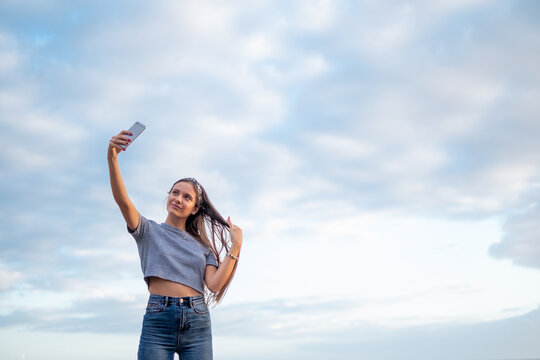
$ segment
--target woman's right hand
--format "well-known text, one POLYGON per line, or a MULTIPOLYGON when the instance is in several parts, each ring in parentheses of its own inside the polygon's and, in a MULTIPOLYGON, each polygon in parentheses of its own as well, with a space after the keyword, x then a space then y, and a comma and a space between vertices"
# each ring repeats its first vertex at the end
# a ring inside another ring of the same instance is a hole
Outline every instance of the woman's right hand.
POLYGON ((120 152, 126 150, 119 145, 126 145, 126 146, 132 141, 127 136, 132 134, 132 133, 126 130, 122 130, 118 135, 112 137, 109 143, 108 152, 108 158, 116 158, 120 152))

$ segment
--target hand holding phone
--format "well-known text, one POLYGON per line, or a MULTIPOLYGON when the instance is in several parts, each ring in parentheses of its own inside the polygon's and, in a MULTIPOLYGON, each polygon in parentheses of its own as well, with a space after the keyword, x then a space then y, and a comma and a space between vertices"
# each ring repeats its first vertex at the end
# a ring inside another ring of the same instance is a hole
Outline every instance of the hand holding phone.
POLYGON ((126 135, 131 141, 126 145, 119 145, 124 149, 125 149, 146 129, 145 125, 139 122, 135 122, 128 131, 133 135, 126 135))

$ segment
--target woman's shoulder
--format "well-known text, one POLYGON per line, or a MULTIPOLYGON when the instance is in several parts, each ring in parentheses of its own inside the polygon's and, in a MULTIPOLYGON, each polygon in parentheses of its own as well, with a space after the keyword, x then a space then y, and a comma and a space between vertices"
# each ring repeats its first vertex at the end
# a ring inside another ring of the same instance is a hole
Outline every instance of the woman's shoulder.
POLYGON ((163 227, 160 224, 153 220, 148 218, 141 214, 139 214, 139 224, 137 230, 138 231, 142 233, 146 233, 150 231, 150 232, 158 230, 163 227))
POLYGON ((144 225, 145 226, 152 227, 159 226, 159 224, 155 221, 146 217, 143 215, 139 213, 140 219, 140 224, 144 225))

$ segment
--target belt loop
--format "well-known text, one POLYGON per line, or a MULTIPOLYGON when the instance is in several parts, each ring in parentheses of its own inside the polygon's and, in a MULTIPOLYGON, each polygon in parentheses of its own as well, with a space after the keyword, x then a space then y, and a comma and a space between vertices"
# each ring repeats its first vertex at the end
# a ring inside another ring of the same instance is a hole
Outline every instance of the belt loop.
POLYGON ((168 298, 170 297, 166 296, 165 297, 164 302, 165 300, 164 309, 167 308, 168 304, 168 298))

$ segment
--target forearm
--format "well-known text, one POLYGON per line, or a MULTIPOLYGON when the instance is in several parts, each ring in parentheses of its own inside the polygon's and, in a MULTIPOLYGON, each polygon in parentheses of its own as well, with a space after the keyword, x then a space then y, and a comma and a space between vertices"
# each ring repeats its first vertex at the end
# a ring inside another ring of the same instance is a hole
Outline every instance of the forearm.
POLYGON ((127 207, 131 202, 128 195, 120 170, 117 157, 108 157, 109 172, 110 178, 110 183, 113 196, 115 201, 119 207, 127 207))
MULTIPOLYGON (((208 288, 214 293, 220 291, 233 275, 235 268, 238 259, 234 259, 227 255, 216 271, 212 275, 208 280, 207 283, 208 288)), ((228 253, 238 258, 240 250, 233 247, 228 253)))

